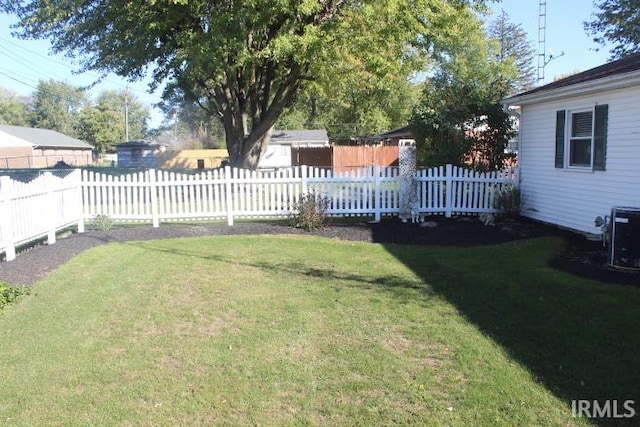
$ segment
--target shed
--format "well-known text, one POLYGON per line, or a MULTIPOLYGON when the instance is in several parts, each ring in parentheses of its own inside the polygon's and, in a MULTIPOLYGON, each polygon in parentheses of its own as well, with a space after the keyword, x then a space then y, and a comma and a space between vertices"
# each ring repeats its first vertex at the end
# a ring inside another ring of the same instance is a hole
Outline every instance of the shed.
POLYGON ((640 206, 640 70, 640 53, 623 58, 505 99, 503 103, 519 113, 519 152, 520 184, 522 195, 521 215, 584 233, 600 235, 602 231, 593 224, 596 217, 607 215, 614 206, 640 206))
POLYGON ((165 152, 167 146, 161 143, 144 140, 135 140, 120 143, 115 145, 118 161, 118 167, 125 168, 154 168, 158 167, 158 161, 157 154, 165 152))
POLYGON ((326 130, 275 130, 272 134, 268 145, 260 160, 259 165, 260 168, 270 168, 291 167, 292 147, 329 147, 329 138, 326 130))
POLYGON ((0 125, 0 168, 43 168, 52 167, 60 162, 75 166, 84 166, 92 163, 92 145, 53 130, 16 126, 0 125))

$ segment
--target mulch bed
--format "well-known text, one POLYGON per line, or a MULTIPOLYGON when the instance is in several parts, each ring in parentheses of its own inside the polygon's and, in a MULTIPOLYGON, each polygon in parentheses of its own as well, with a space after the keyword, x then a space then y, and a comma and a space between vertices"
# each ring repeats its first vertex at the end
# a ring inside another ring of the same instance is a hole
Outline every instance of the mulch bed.
MULTIPOLYGON (((360 222, 352 220, 339 222, 335 220, 328 226, 311 233, 330 238, 381 243, 446 246, 474 246, 498 244, 516 240, 554 235, 563 237, 567 243, 565 251, 549 262, 554 267, 582 277, 597 279, 604 282, 640 286, 640 274, 610 269, 605 264, 605 252, 600 242, 589 241, 583 236, 527 220, 504 221, 494 225, 484 225, 475 217, 446 218, 442 217, 432 217, 422 224, 404 223, 397 219, 386 219, 378 223, 360 222)), ((13 262, 0 261, 0 280, 16 285, 31 285, 81 252, 95 246, 112 242, 116 242, 213 235, 249 235, 294 234, 309 235, 306 231, 293 228, 284 221, 242 222, 230 227, 225 224, 192 225, 164 224, 157 228, 145 225, 120 227, 104 232, 92 231, 80 234, 74 233, 60 239, 52 246, 41 244, 22 249, 13 262)))

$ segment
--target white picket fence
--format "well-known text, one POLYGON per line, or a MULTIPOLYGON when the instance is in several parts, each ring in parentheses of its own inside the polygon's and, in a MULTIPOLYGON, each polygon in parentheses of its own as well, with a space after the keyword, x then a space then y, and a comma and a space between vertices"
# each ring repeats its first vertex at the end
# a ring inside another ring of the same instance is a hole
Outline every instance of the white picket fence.
POLYGON ((4 251, 6 260, 13 260, 15 256, 15 247, 41 238, 46 237, 49 244, 55 243, 57 231, 77 224, 78 232, 84 232, 81 175, 80 170, 75 170, 63 177, 58 177, 50 173, 45 173, 33 180, 26 183, 12 179, 7 176, 0 176, 0 254, 4 251))
MULTIPOLYGON (((0 176, 0 252, 5 252, 7 261, 15 258, 15 246, 46 236, 48 243, 54 243, 56 231, 76 224, 79 232, 84 231, 84 222, 103 215, 115 221, 152 223, 156 228, 162 222, 224 219, 231 226, 236 218, 288 217, 301 197, 312 192, 329 199, 329 216, 371 216, 378 220, 383 216, 398 215, 401 209, 400 193, 401 179, 397 168, 372 167, 346 173, 334 173, 329 170, 307 167, 299 167, 274 171, 251 171, 227 168, 192 174, 153 170, 116 176, 87 170, 75 170, 62 179, 48 172, 27 184, 0 176)), ((429 215, 476 214, 493 211, 493 197, 506 183, 515 181, 515 171, 482 173, 448 165, 440 167, 419 170, 416 175, 419 213, 429 215)))

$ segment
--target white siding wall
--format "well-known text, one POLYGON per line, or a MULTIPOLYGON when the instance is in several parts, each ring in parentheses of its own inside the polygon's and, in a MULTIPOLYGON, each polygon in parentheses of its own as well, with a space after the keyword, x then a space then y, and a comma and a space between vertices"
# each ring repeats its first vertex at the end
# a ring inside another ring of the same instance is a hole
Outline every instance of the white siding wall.
POLYGON ((259 162, 259 168, 282 168, 291 167, 291 145, 277 144, 269 144, 265 152, 259 162))
POLYGON ((600 234, 600 229, 594 226, 595 216, 609 214, 612 206, 631 206, 640 207, 640 87, 604 92, 600 95, 569 98, 557 101, 524 106, 522 110, 520 151, 521 183, 523 198, 522 214, 528 217, 586 233, 600 234), (606 171, 589 172, 554 168, 556 110, 564 109, 589 108, 597 104, 609 104, 606 171))

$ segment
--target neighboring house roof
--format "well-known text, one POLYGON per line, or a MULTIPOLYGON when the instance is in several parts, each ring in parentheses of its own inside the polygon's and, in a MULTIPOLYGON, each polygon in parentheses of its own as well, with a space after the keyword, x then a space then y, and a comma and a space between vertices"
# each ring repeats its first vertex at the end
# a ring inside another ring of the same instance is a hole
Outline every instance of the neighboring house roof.
POLYGON ((522 105, 537 102, 551 100, 563 97, 584 95, 601 90, 610 90, 619 89, 640 84, 640 53, 629 55, 623 58, 579 73, 553 82, 548 84, 504 99, 503 103, 509 105, 522 105))
POLYGON ((4 132, 0 129, 0 148, 26 147, 33 148, 34 144, 17 137, 11 134, 4 132))
POLYGON ((357 143, 378 143, 385 140, 397 138, 402 139, 414 139, 410 129, 410 125, 405 126, 394 129, 372 136, 360 135, 349 138, 353 141, 357 143))
POLYGON ((275 144, 284 144, 307 143, 328 144, 329 138, 326 130, 317 129, 315 130, 276 130, 272 133, 270 143, 275 144))
POLYGON ((383 139, 398 138, 414 138, 410 129, 410 124, 402 127, 391 130, 374 136, 374 139, 385 140, 383 139))
POLYGON ((125 148, 135 148, 156 149, 160 147, 166 147, 166 144, 151 141, 143 140, 134 140, 132 141, 128 141, 120 143, 115 145, 116 149, 125 148))
POLYGON ((93 149, 93 146, 82 141, 52 130, 17 126, 0 125, 0 134, 7 134, 29 144, 33 147, 44 148, 62 148, 85 149, 93 149))

